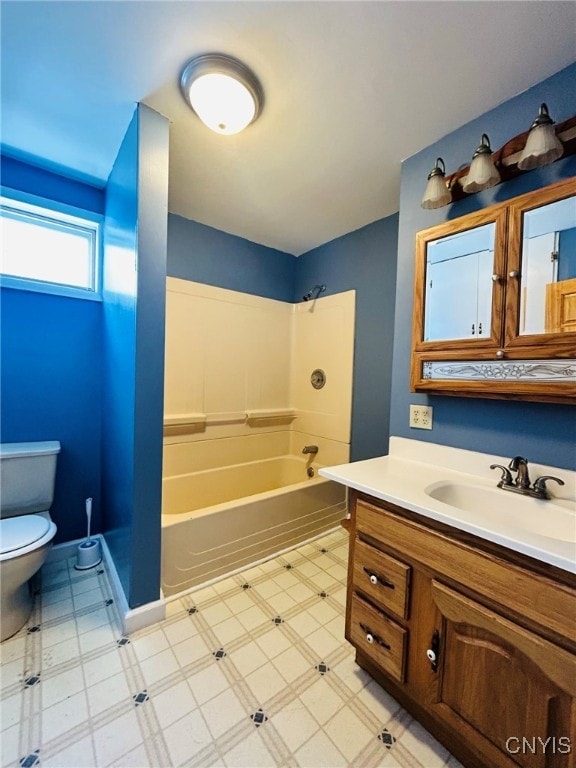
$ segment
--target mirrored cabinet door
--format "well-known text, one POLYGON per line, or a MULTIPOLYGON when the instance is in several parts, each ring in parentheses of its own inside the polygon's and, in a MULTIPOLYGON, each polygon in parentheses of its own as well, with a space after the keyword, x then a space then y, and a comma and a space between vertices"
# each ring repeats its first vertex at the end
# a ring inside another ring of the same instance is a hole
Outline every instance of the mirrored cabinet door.
POLYGON ((427 246, 424 341, 439 341, 453 339, 472 339, 489 336, 491 324, 492 282, 494 255, 495 224, 491 223, 470 230, 429 242, 427 246))
POLYGON ((505 236, 505 210, 490 209, 488 213, 476 213, 422 232, 417 235, 414 322, 414 335, 418 348, 438 349, 464 345, 476 348, 499 344, 502 329, 503 271, 503 247, 505 236))
POLYGON ((576 181, 570 180, 559 185, 524 196, 510 208, 509 276, 511 282, 507 304, 509 319, 507 325, 506 342, 515 346, 542 342, 542 335, 561 345, 576 342, 576 338, 565 334, 576 334, 576 181), (517 312, 512 324, 514 308, 517 312))
POLYGON ((417 233, 416 240, 411 391, 536 400, 547 402, 576 402, 576 178, 571 178, 417 233))

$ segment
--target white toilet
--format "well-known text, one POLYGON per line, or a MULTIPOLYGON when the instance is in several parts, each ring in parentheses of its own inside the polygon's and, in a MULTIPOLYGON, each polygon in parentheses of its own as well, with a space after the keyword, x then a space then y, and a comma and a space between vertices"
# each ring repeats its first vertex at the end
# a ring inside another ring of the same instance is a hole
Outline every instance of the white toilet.
POLYGON ((49 514, 53 498, 57 458, 61 448, 60 443, 56 441, 46 442, 8 443, 0 444, 0 642, 16 633, 27 622, 32 609, 33 601, 28 582, 45 562, 57 529, 49 514))

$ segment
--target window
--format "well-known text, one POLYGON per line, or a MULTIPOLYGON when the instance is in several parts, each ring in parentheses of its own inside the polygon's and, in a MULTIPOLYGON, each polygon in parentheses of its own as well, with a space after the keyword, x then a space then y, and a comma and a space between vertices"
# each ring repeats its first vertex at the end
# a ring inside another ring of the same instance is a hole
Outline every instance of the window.
POLYGON ((17 192, 7 191, 0 199, 1 252, 0 261, 0 282, 1 286, 100 300, 100 225, 101 217, 97 214, 17 192))

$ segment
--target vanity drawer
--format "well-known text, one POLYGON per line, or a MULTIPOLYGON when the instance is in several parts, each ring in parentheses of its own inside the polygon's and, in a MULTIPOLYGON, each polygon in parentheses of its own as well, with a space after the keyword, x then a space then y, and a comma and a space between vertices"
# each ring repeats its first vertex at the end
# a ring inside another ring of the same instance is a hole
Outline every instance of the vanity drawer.
POLYGON ((406 565, 397 559, 383 553, 366 543, 356 540, 354 546, 354 559, 353 580, 354 586, 386 608, 402 618, 408 618, 408 606, 410 571, 410 566, 406 565))
POLYGON ((484 552, 469 544, 453 540, 445 534, 428 529, 424 525, 401 517, 395 512, 372 504, 359 498, 356 504, 356 525, 358 532, 362 532, 386 546, 403 553, 407 558, 421 563, 458 584, 486 597, 493 603, 497 603, 515 613, 572 641, 576 632, 576 623, 574 605, 576 594, 573 589, 546 576, 533 573, 520 566, 505 561, 494 554, 484 552))
POLYGON ((350 638, 355 647, 376 664, 401 683, 404 679, 407 631, 388 618, 356 595, 352 593, 351 602, 350 625, 350 638))

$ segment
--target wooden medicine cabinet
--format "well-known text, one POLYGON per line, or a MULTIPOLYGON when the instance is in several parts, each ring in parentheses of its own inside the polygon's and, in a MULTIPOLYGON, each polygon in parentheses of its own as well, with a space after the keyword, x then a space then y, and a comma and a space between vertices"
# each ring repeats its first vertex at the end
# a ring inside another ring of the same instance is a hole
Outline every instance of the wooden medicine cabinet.
POLYGON ((576 402, 576 178, 572 178, 419 232, 416 237, 416 250, 411 385, 412 391, 440 394, 555 402, 576 402))

